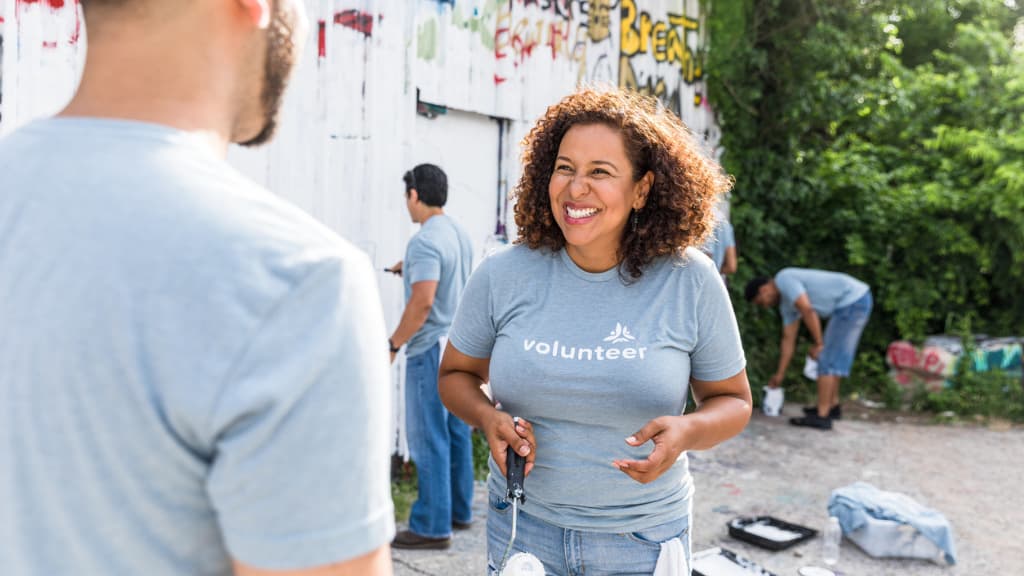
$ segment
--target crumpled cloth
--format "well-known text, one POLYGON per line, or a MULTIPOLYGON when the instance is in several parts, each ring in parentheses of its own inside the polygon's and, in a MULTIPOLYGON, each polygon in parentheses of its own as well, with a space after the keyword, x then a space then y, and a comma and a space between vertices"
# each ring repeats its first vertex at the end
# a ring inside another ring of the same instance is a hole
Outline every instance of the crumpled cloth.
POLYGON ((883 491, 866 482, 857 482, 832 492, 828 506, 829 514, 838 518, 843 534, 858 544, 873 556, 880 557, 888 556, 921 557, 913 553, 913 542, 903 542, 899 526, 911 527, 943 553, 945 561, 950 564, 956 564, 956 554, 952 527, 944 515, 934 509, 928 508, 902 493, 883 491), (862 529, 866 531, 862 534, 850 535, 862 529))

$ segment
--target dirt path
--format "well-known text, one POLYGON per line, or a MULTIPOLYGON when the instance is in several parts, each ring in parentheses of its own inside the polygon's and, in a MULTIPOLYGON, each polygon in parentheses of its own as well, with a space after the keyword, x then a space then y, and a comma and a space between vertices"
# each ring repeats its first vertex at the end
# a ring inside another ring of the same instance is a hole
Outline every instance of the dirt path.
MULTIPOLYGON (((769 418, 758 414, 741 436, 710 451, 692 455, 692 468, 696 481, 694 549, 720 545, 745 555, 780 575, 795 574, 801 566, 820 563, 820 539, 816 539, 791 550, 775 553, 740 543, 726 534, 725 522, 736 515, 768 514, 821 530, 827 517, 827 503, 831 490, 862 479, 881 489, 903 493, 943 513, 954 527, 959 558, 956 567, 941 567, 926 561, 878 560, 869 557, 848 541, 844 541, 838 570, 847 575, 933 575, 1024 574, 1024 541, 1019 530, 1024 524, 1024 430, 994 430, 976 426, 942 426, 869 420, 851 409, 831 433, 792 427, 785 418, 769 418)), ((795 415, 799 407, 787 406, 787 415, 795 415)))
MULTIPOLYGON (((1024 429, 922 424, 925 419, 888 416, 849 407, 845 418, 829 433, 789 426, 785 417, 769 418, 757 413, 742 435, 712 450, 691 454, 691 467, 696 483, 693 540, 694 551, 720 545, 750 558, 779 576, 795 576, 801 566, 820 565, 820 538, 781 552, 771 552, 744 544, 728 536, 725 522, 737 515, 767 514, 821 530, 827 518, 827 503, 831 490, 861 480, 883 489, 903 493, 945 514, 954 527, 959 563, 947 568, 923 561, 879 560, 868 557, 849 541, 844 541, 837 573, 847 576, 964 576, 1024 574, 1024 429)), ((394 551, 396 575, 484 576, 486 564, 483 486, 478 484, 475 507, 479 516, 472 530, 456 534, 452 550, 445 553, 394 551)), ((800 407, 787 405, 784 416, 796 415, 800 407)))

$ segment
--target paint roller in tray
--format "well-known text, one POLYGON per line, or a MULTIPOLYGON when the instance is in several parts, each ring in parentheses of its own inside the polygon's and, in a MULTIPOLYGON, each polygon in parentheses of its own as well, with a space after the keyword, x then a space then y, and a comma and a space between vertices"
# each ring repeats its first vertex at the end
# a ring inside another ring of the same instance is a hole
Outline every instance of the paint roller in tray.
MULTIPOLYGON (((527 552, 520 552, 509 557, 516 537, 519 505, 525 503, 526 498, 524 486, 526 458, 517 454, 510 447, 506 451, 506 477, 507 483, 506 500, 512 503, 512 519, 511 536, 498 569, 494 576, 544 576, 543 566, 537 557, 527 552)), ((514 422, 518 423, 519 418, 514 416, 514 422)))

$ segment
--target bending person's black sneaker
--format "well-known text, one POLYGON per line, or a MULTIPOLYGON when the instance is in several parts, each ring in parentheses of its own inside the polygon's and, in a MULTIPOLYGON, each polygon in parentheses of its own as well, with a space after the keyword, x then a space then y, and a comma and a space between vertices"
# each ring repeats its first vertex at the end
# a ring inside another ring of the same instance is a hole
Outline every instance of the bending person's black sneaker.
POLYGON ((457 521, 452 519, 452 528, 455 530, 462 531, 471 529, 473 525, 473 521, 463 522, 457 521))
MULTIPOLYGON (((830 409, 828 416, 831 419, 836 420, 840 420, 842 417, 841 405, 837 404, 830 409)), ((817 415, 817 406, 806 406, 802 408, 805 415, 817 415)))
POLYGON ((801 426, 814 428, 824 430, 828 430, 832 429, 832 420, 828 418, 823 418, 814 413, 800 418, 791 418, 789 423, 795 426, 801 426))
POLYGON ((405 549, 428 549, 441 550, 448 549, 451 544, 451 537, 439 538, 431 538, 419 535, 408 530, 405 530, 397 533, 391 544, 392 548, 405 549))

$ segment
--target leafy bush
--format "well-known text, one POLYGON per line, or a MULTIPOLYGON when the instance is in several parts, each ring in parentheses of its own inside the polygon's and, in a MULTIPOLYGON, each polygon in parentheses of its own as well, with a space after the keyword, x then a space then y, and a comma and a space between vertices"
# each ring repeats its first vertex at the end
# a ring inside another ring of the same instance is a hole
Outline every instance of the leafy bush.
MULTIPOLYGON (((969 317, 981 333, 1013 335, 1024 329, 1024 121, 1024 50, 1014 31, 1024 36, 1024 4, 981 0, 740 0, 710 3, 709 91, 723 129, 724 165, 738 180, 732 199, 732 218, 737 234, 740 268, 731 286, 748 356, 752 383, 763 382, 775 369, 780 326, 777 314, 757 313, 742 300, 742 286, 753 276, 770 274, 787 265, 845 271, 871 284, 877 305, 864 336, 849 390, 885 396, 884 351, 889 342, 941 332, 949 317, 969 317)), ((795 365, 786 384, 801 382, 795 365)))

